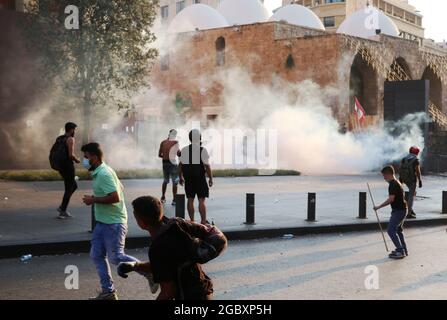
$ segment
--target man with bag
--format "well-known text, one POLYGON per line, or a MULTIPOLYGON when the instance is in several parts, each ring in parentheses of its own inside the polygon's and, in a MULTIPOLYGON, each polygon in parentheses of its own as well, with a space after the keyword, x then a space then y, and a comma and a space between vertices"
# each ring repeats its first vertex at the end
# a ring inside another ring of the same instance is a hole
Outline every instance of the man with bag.
POLYGON ((64 193, 61 205, 57 210, 59 213, 58 219, 64 219, 72 217, 70 213, 67 210, 71 197, 78 187, 75 178, 75 170, 74 163, 80 163, 80 160, 76 156, 74 152, 75 140, 75 133, 77 126, 75 123, 69 122, 65 124, 65 134, 57 138, 50 152, 49 158, 51 167, 59 173, 63 179, 65 192, 64 193))
POLYGON ((134 215, 139 226, 150 233, 152 240, 149 250, 149 262, 124 262, 118 265, 118 274, 127 279, 127 273, 134 271, 141 273, 152 273, 155 282, 160 284, 161 291, 156 300, 212 300, 213 286, 212 280, 203 272, 201 265, 221 255, 227 246, 227 239, 221 231, 214 226, 195 223, 178 218, 169 219, 164 216, 163 207, 159 199, 149 196, 133 200, 134 215))
POLYGON ((409 151, 409 154, 402 160, 399 172, 399 178, 400 182, 404 184, 408 187, 409 191, 408 201, 408 219, 416 219, 416 214, 413 209, 414 200, 417 193, 417 183, 421 189, 423 185, 421 178, 421 169, 420 162, 418 158, 420 151, 418 147, 412 146, 409 151))

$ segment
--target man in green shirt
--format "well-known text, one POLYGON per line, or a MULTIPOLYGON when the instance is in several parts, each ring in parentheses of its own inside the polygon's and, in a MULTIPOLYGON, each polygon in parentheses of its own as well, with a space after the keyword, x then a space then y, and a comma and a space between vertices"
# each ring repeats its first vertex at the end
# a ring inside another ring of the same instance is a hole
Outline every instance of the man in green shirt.
POLYGON ((102 291, 95 299, 100 300, 117 300, 118 298, 114 287, 109 264, 107 257, 113 265, 117 265, 121 262, 138 262, 137 259, 124 253, 125 241, 127 230, 127 212, 124 199, 123 187, 114 170, 103 162, 103 153, 98 143, 89 143, 81 148, 84 156, 82 163, 85 168, 90 171, 93 178, 93 196, 85 195, 82 201, 89 206, 94 205, 95 217, 97 222, 93 231, 90 255, 95 264, 100 280, 102 291))

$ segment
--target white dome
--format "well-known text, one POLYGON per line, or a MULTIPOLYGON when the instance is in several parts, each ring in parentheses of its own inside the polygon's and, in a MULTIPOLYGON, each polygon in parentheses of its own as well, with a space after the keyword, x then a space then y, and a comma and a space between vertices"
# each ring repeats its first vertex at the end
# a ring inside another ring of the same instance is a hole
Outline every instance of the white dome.
POLYGON ((309 9, 301 5, 291 4, 282 7, 276 11, 274 15, 270 19, 270 21, 285 21, 290 24, 322 30, 325 30, 324 25, 315 13, 309 9))
POLYGON ((168 32, 172 33, 187 32, 198 30, 205 30, 209 29, 218 28, 228 27, 229 25, 225 18, 216 10, 208 5, 200 4, 195 4, 187 7, 177 14, 171 22, 168 28, 168 32))
POLYGON ((399 31, 395 23, 384 13, 378 9, 372 6, 369 6, 354 13, 346 18, 336 32, 367 39, 376 36, 376 29, 380 29, 382 34, 397 37, 399 36, 399 31))
POLYGON ((269 19, 270 15, 268 11, 264 5, 258 0, 224 0, 219 6, 217 10, 224 16, 230 25, 240 25, 256 23, 261 22, 265 22, 269 19))

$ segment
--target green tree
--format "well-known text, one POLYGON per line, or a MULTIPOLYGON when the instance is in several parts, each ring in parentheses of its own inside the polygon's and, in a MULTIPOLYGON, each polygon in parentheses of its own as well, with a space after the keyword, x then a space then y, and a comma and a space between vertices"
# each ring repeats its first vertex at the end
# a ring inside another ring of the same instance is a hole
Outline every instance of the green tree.
POLYGON ((41 52, 41 66, 49 84, 59 86, 67 100, 74 100, 76 106, 81 107, 84 121, 83 142, 88 142, 91 126, 91 118, 95 109, 104 107, 129 108, 131 95, 143 88, 149 88, 149 76, 158 51, 150 45, 155 41, 155 36, 151 31, 159 4, 157 0, 134 0, 130 1, 114 0, 32 0, 27 7, 29 14, 24 29, 27 41, 41 52), (75 26, 78 20, 80 27, 75 26))

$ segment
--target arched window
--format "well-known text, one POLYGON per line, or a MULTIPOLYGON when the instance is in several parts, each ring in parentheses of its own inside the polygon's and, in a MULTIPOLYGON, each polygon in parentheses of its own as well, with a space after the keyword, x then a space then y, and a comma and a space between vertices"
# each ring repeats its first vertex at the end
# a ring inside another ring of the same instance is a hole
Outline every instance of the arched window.
POLYGON ((216 65, 219 66, 224 66, 225 64, 225 38, 223 37, 219 37, 216 41, 216 65))
POLYGON ((365 110, 367 115, 378 115, 379 107, 377 74, 369 64, 363 60, 361 56, 357 54, 351 67, 350 78, 350 107, 353 109, 355 98, 357 98, 365 110))
POLYGON ((431 67, 428 66, 425 70, 422 77, 423 80, 429 80, 430 84, 429 91, 430 101, 436 105, 441 111, 442 109, 443 103, 442 86, 442 82, 436 74, 431 67))
POLYGON ((169 70, 170 63, 170 59, 169 54, 166 54, 161 56, 161 70, 164 71, 169 70))

